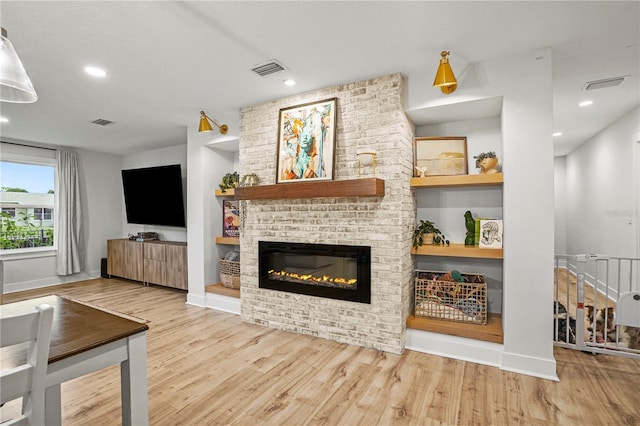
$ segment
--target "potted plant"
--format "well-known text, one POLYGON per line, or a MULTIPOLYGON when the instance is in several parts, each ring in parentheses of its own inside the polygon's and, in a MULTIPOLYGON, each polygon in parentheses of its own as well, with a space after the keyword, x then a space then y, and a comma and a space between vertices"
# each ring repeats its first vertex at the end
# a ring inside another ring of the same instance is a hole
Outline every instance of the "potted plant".
POLYGON ((478 156, 474 156, 474 159, 476 159, 476 168, 480 168, 480 174, 493 174, 498 172, 498 160, 495 152, 492 151, 480 153, 478 156))
POLYGON ((227 189, 233 189, 237 187, 239 182, 239 175, 236 171, 232 173, 228 173, 224 175, 220 184, 219 185, 220 188, 222 193, 225 193, 227 189))
POLYGON ((413 247, 416 249, 424 244, 445 245, 449 246, 449 240, 447 240, 444 234, 437 228, 435 226, 433 222, 425 220, 420 220, 413 234, 413 247))

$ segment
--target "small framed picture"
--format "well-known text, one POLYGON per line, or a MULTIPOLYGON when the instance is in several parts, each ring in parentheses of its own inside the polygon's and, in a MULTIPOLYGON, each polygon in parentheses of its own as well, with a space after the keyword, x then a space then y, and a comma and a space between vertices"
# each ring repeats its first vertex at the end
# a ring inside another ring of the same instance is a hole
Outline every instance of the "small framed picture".
POLYGON ((324 100, 281 109, 279 114, 277 154, 277 172, 276 183, 282 183, 321 180, 332 180, 333 176, 336 127, 336 114, 337 98, 324 100))
POLYGON ((414 165, 413 176, 418 177, 444 175, 464 175, 468 174, 467 156, 467 141, 466 137, 416 137, 414 140, 414 165))
POLYGON ((223 200, 223 237, 239 237, 240 233, 240 212, 239 205, 237 200, 223 200))
POLYGON ((479 248, 502 248, 503 228, 503 221, 495 219, 490 219, 488 220, 480 220, 480 233, 479 248))

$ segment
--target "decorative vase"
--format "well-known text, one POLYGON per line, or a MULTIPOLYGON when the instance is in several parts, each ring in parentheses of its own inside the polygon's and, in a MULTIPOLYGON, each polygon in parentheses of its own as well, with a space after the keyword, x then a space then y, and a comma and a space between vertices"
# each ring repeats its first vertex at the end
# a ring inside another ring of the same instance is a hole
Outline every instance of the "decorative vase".
POLYGON ((480 166, 480 174, 493 174, 498 172, 497 168, 498 164, 498 159, 495 157, 485 157, 485 158, 481 160, 479 164, 480 166))
POLYGON ((434 234, 432 233, 427 233, 423 235, 423 245, 432 245, 434 240, 434 234))

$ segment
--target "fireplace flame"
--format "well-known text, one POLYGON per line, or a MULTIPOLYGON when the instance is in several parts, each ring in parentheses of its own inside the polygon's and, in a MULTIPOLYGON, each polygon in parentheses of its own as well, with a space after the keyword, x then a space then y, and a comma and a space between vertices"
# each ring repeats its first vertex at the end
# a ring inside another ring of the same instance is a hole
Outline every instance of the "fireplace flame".
POLYGON ((357 284, 357 278, 345 278, 339 277, 335 278, 325 275, 318 277, 314 276, 311 274, 304 274, 292 273, 285 271, 281 271, 269 270, 268 274, 272 276, 285 277, 297 280, 306 281, 310 281, 316 283, 326 283, 346 285, 352 286, 357 284))

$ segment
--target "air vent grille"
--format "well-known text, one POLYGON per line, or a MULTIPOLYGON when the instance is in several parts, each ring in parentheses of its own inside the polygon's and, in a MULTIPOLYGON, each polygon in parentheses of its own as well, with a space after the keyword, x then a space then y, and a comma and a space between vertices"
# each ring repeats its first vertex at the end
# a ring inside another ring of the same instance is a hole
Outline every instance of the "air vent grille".
POLYGON ((591 81, 590 81, 585 84, 584 90, 592 90, 604 88, 609 87, 617 86, 623 83, 630 76, 628 75, 623 76, 591 81))
POLYGON ((112 121, 104 119, 99 118, 90 122, 90 123, 102 126, 105 126, 113 123, 112 121))
POLYGON ((271 60, 271 61, 258 65, 252 68, 252 71, 259 75, 263 77, 280 72, 281 72, 287 69, 282 64, 275 60, 271 60))

